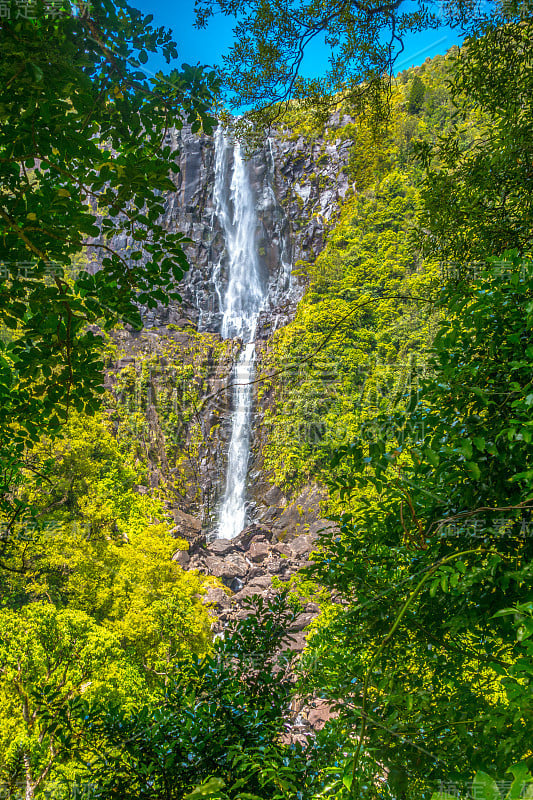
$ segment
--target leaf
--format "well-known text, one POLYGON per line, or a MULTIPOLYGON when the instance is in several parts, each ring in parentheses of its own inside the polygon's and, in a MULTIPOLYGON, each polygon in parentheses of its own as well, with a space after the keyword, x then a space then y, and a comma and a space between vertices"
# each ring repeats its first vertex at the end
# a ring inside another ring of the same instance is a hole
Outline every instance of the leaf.
POLYGON ((184 796, 183 800, 201 800, 201 798, 206 798, 211 796, 215 793, 219 793, 225 786, 225 781, 220 778, 212 777, 201 785, 197 787, 190 793, 184 796))
POLYGON ((514 608, 504 608, 493 614, 491 618, 495 618, 507 616, 516 614, 518 609, 514 608))
POLYGON ((471 459, 473 451, 472 444, 470 440, 463 440, 459 449, 464 456, 467 460, 471 459))
POLYGON ((483 771, 478 771, 475 775, 472 784, 472 793, 476 800, 502 800, 496 783, 492 777, 483 771))
POLYGON ((448 794, 449 793, 441 792, 436 792, 431 795, 431 796, 430 800, 457 800, 457 796, 448 794))
POLYGON ((510 767, 507 771, 511 773, 514 779, 508 794, 506 800, 518 800, 522 795, 525 784, 533 782, 532 776, 525 761, 523 761, 510 767))
POLYGON ((437 453, 433 450, 428 447, 424 450, 427 458, 433 467, 437 468, 439 464, 439 457, 437 453))
POLYGON ((479 480, 481 476, 481 472, 479 466, 474 462, 466 462, 466 468, 470 476, 475 480, 479 480))

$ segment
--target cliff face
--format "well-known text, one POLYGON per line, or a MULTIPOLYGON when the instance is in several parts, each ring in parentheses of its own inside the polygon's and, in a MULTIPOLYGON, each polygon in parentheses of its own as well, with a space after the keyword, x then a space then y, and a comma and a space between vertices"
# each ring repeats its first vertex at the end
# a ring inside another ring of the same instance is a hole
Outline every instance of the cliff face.
MULTIPOLYGON (((225 480, 232 400, 229 384, 232 368, 240 349, 239 341, 222 342, 220 335, 222 312, 221 288, 227 279, 228 257, 224 235, 217 212, 215 139, 195 134, 186 129, 169 131, 167 143, 180 152, 180 170, 175 179, 176 191, 167 195, 164 224, 187 235, 191 240, 187 253, 191 267, 180 288, 183 304, 144 312, 145 331, 138 336, 124 331, 117 335, 118 359, 108 373, 107 384, 117 399, 115 416, 118 429, 130 415, 135 405, 149 468, 148 490, 162 486, 175 519, 181 514, 191 514, 206 533, 213 530, 225 480)), ((304 278, 289 277, 297 261, 313 261, 323 247, 326 230, 351 187, 344 169, 348 162, 350 142, 316 139, 310 144, 295 136, 271 136, 248 163, 248 175, 256 211, 255 245, 263 278, 268 287, 268 305, 259 318, 256 334, 259 358, 268 350, 268 338, 281 326, 291 320, 305 288, 304 278)), ((250 518, 261 524, 284 517, 291 520, 291 499, 272 492, 268 477, 261 474, 261 458, 251 457, 248 471, 254 491, 250 493, 250 518)), ((260 405, 255 394, 253 419, 260 420, 267 398, 260 405)), ((257 453, 261 446, 252 426, 251 451, 257 453)), ((229 176, 223 189, 231 200, 232 189, 229 176)), ((126 242, 120 242, 127 258, 126 242)), ((294 522, 300 534, 300 521, 294 522)))
MULTIPOLYGON (((276 327, 290 319, 304 288, 303 282, 293 281, 290 292, 284 278, 299 260, 313 261, 323 247, 325 230, 351 186, 343 169, 348 161, 349 141, 326 142, 318 137, 311 146, 302 137, 292 138, 281 136, 271 136, 249 161, 250 181, 257 212, 256 248, 269 288, 270 307, 261 320, 257 338, 267 338, 276 327)), ((193 241, 187 250, 191 268, 182 285, 183 304, 181 308, 159 309, 145 314, 146 327, 160 327, 187 319, 203 330, 219 332, 221 319, 220 299, 213 278, 219 267, 223 284, 227 260, 223 233, 217 216, 214 197, 215 179, 215 146, 213 137, 193 134, 186 127, 179 131, 173 130, 168 134, 167 143, 180 152, 180 171, 176 177, 176 192, 168 195, 164 222, 168 227, 184 233, 193 241)))

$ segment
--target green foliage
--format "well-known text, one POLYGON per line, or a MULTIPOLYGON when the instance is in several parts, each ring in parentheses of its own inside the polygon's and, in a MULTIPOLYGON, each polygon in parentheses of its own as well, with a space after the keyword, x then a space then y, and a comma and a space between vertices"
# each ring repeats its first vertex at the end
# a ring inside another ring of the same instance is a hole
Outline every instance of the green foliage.
POLYGON ((361 190, 343 204, 337 223, 328 234, 327 245, 314 264, 304 265, 311 283, 297 311, 296 320, 276 334, 273 350, 263 369, 266 378, 264 389, 274 388, 275 406, 267 411, 264 421, 269 440, 263 454, 264 466, 278 484, 293 488, 313 477, 325 477, 331 470, 330 451, 350 439, 409 385, 418 381, 425 359, 425 350, 434 333, 436 317, 428 308, 436 287, 437 271, 430 261, 423 262, 412 238, 420 203, 416 169, 405 162, 413 136, 440 130, 449 113, 446 95, 441 93, 449 66, 448 59, 439 59, 424 72, 429 97, 439 97, 428 114, 420 114, 416 129, 408 126, 406 90, 399 86, 393 98, 394 114, 387 137, 378 146, 362 119, 335 130, 333 136, 352 140, 350 173, 361 190), (276 377, 268 381, 269 372, 276 377))
POLYGON ((10 15, 2 19, 0 77, 6 90, 0 108, 0 179, 4 190, 0 202, 1 324, 8 333, 0 342, 0 461, 2 465, 1 508, 11 522, 20 513, 11 493, 25 473, 27 453, 43 433, 54 434, 72 409, 90 413, 98 407, 102 391, 102 342, 93 325, 107 330, 122 320, 140 327, 140 304, 152 308, 177 296, 175 286, 187 268, 183 234, 166 230, 161 224, 165 190, 174 190, 172 175, 178 171, 177 155, 165 141, 169 126, 181 127, 184 120, 210 133, 214 121, 208 112, 218 83, 212 74, 189 66, 147 79, 141 69, 149 53, 161 49, 168 63, 176 54, 176 46, 167 30, 151 27, 150 20, 121 0, 115 4, 96 0, 76 10, 68 2, 60 13, 48 13, 45 5, 38 2, 34 16, 19 14, 16 2, 6 4, 10 15), (98 271, 85 269, 90 256, 102 264, 98 271), (134 247, 122 252, 117 243, 124 236, 134 247))
POLYGON ((142 466, 136 464, 128 448, 111 434, 108 422, 98 415, 89 419, 73 414, 62 437, 43 441, 35 451, 37 474, 47 464, 46 483, 26 486, 24 500, 35 509, 37 516, 20 522, 13 532, 17 536, 4 541, 8 563, 21 572, 2 572, 6 601, 12 605, 46 597, 57 605, 80 610, 115 631, 130 657, 153 674, 164 673, 164 663, 190 651, 205 652, 209 628, 208 616, 195 598, 203 585, 195 575, 183 572, 170 558, 181 543, 168 535, 169 526, 160 521, 165 514, 161 499, 156 496, 139 494, 135 489, 144 479, 142 466))
POLYGON ((0 696, 1 700, 0 735, 2 754, 0 773, 10 783, 24 773, 27 790, 32 792, 41 785, 57 761, 71 759, 73 740, 64 727, 58 724, 58 715, 64 712, 73 698, 81 695, 106 697, 126 693, 133 683, 124 664, 116 637, 98 625, 85 613, 74 610, 56 610, 52 604, 34 603, 17 612, 6 610, 0 611, 0 696))
POLYGON ((193 573, 185 573, 170 557, 183 543, 169 536, 161 497, 139 494, 136 486, 145 480, 143 463, 137 463, 126 443, 112 436, 109 423, 101 414, 90 418, 72 413, 62 436, 44 440, 34 450, 35 480, 26 482, 24 502, 34 510, 34 516, 19 520, 2 544, 7 565, 0 574, 2 592, 5 656, 2 689, 7 699, 0 704, 0 735, 2 742, 0 768, 6 779, 17 779, 27 740, 32 762, 30 782, 47 770, 41 782, 57 778, 59 768, 75 773, 78 755, 76 741, 68 738, 58 746, 57 738, 66 736, 65 729, 46 717, 79 693, 81 685, 91 681, 84 697, 116 703, 125 711, 164 684, 178 659, 182 664, 210 649, 210 617, 199 601, 204 581, 193 573), (23 715, 25 695, 34 702, 30 732, 23 715), (46 645, 45 636, 53 638, 53 646, 46 645), (76 637, 68 631, 80 629, 76 637))
POLYGON ((422 108, 425 92, 425 85, 419 75, 415 75, 412 82, 408 98, 408 111, 415 114, 420 112, 422 108))
POLYGON ((342 516, 340 537, 324 536, 322 555, 316 556, 316 574, 326 584, 357 600, 349 603, 317 637, 308 676, 312 684, 338 700, 345 719, 365 736, 365 751, 407 774, 413 791, 437 780, 464 780, 476 767, 501 772, 510 761, 529 755, 529 730, 533 716, 530 693, 523 682, 533 665, 523 654, 512 627, 492 620, 503 605, 528 603, 531 599, 532 545, 530 514, 531 487, 525 470, 531 457, 531 438, 520 433, 530 422, 522 404, 528 395, 531 370, 520 336, 532 288, 533 264, 514 259, 488 271, 466 290, 447 296, 446 313, 433 347, 435 377, 424 381, 405 408, 376 417, 373 429, 336 453, 346 472, 335 481, 342 498, 352 496, 354 512, 342 516), (508 375, 518 358, 525 371, 508 375), (495 336, 495 318, 503 324, 495 336))
POLYGON ((428 164, 421 217, 427 253, 444 256, 448 264, 437 305, 441 315, 426 374, 393 403, 389 402, 334 456, 331 486, 340 496, 339 534, 324 533, 313 575, 342 596, 315 634, 307 658, 307 685, 335 701, 347 728, 359 737, 348 760, 350 797, 373 796, 360 777, 361 759, 368 754, 390 769, 390 788, 401 797, 425 796, 441 780, 464 786, 477 771, 476 786, 494 797, 494 780, 501 779, 509 763, 522 762, 530 768, 532 725, 530 615, 533 560, 530 405, 533 264, 529 255, 530 189, 524 165, 510 166, 518 147, 524 153, 530 76, 524 44, 530 37, 530 22, 493 31, 487 38, 469 44, 455 69, 455 99, 463 92, 462 115, 471 130, 454 132, 443 146, 419 145, 419 150, 438 159, 428 164), (492 190, 506 199, 501 205, 489 201, 492 190), (513 82, 514 96, 506 94, 507 81, 513 82), (520 249, 505 252, 508 241, 520 249))
POLYGON ((508 249, 531 250, 533 175, 531 151, 532 118, 531 103, 533 80, 529 63, 524 56, 533 46, 533 25, 530 17, 519 25, 496 28, 483 38, 469 40, 453 67, 452 95, 458 107, 453 130, 437 144, 425 143, 419 146, 419 152, 429 171, 424 191, 424 210, 420 227, 431 230, 431 236, 424 235, 424 248, 449 264, 452 271, 475 269, 477 260, 482 262, 487 255, 497 255, 508 249), (479 133, 466 142, 462 132, 474 115, 479 133))
POLYGON ((342 95, 352 113, 364 112, 374 127, 388 118, 391 80, 396 59, 403 49, 403 38, 410 33, 435 29, 448 24, 467 32, 479 32, 487 28, 489 24, 527 18, 530 8, 528 2, 503 3, 491 0, 484 9, 460 2, 449 2, 437 9, 432 2, 423 2, 415 8, 400 0, 394 3, 363 3, 353 2, 324 7, 311 0, 295 0, 289 8, 279 0, 214 0, 197 0, 197 25, 202 28, 216 12, 235 19, 233 46, 225 57, 222 73, 226 90, 233 107, 250 109, 240 127, 247 131, 253 126, 261 131, 283 116, 294 97, 321 124, 326 120, 342 95), (305 76, 301 69, 306 50, 318 36, 329 51, 328 65, 319 76, 305 76))
POLYGON ((97 704, 77 703, 73 712, 94 750, 90 778, 96 783, 95 798, 110 798, 118 795, 126 800, 179 800, 195 797, 210 797, 225 800, 309 797, 311 786, 320 787, 320 762, 328 754, 311 745, 306 751, 301 745, 281 743, 292 686, 288 667, 290 656, 280 654, 280 646, 291 641, 287 631, 295 615, 285 605, 281 594, 266 605, 260 596, 249 600, 250 617, 227 626, 222 638, 217 639, 212 656, 185 666, 154 704, 144 704, 127 713, 97 704))

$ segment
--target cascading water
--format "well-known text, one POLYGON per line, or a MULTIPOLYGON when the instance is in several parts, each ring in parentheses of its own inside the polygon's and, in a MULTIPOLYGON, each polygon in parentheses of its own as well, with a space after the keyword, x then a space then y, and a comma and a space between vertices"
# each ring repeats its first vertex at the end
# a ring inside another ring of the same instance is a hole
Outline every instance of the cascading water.
POLYGON ((246 483, 250 446, 250 437, 253 385, 255 370, 255 337, 259 315, 267 300, 267 286, 263 279, 255 243, 257 223, 254 199, 240 144, 228 142, 221 127, 218 127, 215 139, 215 173, 214 204, 225 238, 227 258, 227 268, 224 282, 220 263, 215 271, 214 280, 222 311, 221 335, 225 338, 241 338, 244 345, 233 372, 233 406, 225 492, 221 508, 217 534, 219 538, 231 539, 238 535, 245 525, 246 513, 246 483))

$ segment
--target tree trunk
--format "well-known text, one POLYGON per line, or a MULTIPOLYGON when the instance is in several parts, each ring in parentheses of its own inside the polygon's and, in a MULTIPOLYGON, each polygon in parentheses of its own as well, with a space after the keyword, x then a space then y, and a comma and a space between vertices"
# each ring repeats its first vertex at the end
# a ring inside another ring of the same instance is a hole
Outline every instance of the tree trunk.
POLYGON ((30 758, 28 753, 24 753, 23 759, 24 761, 26 781, 25 800, 33 800, 34 796, 34 792, 35 786, 34 782, 32 778, 31 769, 30 758))

